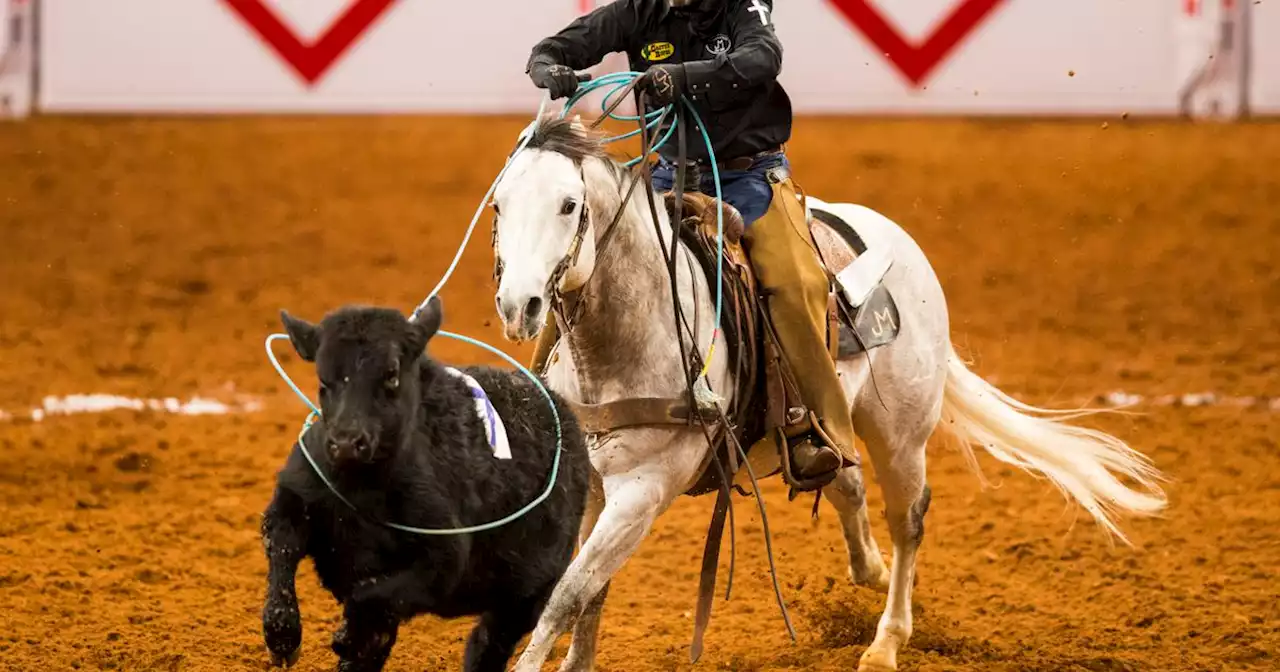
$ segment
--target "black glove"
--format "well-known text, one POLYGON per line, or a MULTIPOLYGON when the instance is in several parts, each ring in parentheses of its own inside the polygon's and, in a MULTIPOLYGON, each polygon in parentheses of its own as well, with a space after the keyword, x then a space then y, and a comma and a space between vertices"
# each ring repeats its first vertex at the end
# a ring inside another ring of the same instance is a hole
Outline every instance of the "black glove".
POLYGON ((567 66, 559 64, 542 62, 535 62, 528 73, 535 86, 548 90, 550 97, 554 100, 571 96, 577 91, 579 84, 576 72, 567 66))
POLYGON ((657 104, 665 106, 676 102, 685 91, 686 81, 685 67, 682 63, 673 65, 653 65, 641 77, 637 85, 642 90, 657 104))

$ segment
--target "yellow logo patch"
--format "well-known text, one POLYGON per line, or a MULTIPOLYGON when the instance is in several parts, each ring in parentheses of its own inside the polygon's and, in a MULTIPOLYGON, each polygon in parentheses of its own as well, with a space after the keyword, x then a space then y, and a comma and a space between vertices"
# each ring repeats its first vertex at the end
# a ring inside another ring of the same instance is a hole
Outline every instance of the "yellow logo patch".
POLYGON ((666 42, 651 43, 644 47, 641 53, 642 58, 649 62, 657 61, 661 61, 671 57, 675 50, 673 44, 666 42))

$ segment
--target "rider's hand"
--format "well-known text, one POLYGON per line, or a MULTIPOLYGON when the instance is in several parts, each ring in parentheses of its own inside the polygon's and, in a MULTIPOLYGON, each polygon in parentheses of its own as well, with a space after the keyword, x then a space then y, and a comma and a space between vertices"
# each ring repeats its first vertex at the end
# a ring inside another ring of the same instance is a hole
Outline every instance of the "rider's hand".
POLYGON ((684 92, 686 83, 685 69, 682 63, 672 65, 653 65, 642 75, 637 85, 657 104, 665 106, 676 102, 684 92))
POLYGON ((548 90, 551 99, 554 100, 571 96, 577 91, 579 85, 576 72, 567 66, 559 64, 540 62, 535 62, 529 71, 529 75, 535 86, 548 90))

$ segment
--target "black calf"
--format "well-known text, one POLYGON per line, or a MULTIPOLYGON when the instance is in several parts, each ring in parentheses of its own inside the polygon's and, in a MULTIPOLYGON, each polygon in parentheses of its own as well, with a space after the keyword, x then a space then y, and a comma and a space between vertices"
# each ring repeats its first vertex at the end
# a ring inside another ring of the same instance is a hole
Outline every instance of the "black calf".
POLYGON ((554 586, 571 560, 588 490, 589 466, 583 436, 569 408, 553 394, 561 420, 563 447, 557 484, 548 498, 520 519, 493 530, 466 535, 426 536, 390 529, 382 522, 424 528, 457 528, 494 521, 519 509, 542 493, 549 478, 556 445, 553 416, 545 398, 523 374, 482 367, 464 369, 482 386, 505 423, 512 458, 495 458, 466 384, 423 353, 443 318, 436 299, 413 324, 395 310, 344 307, 314 325, 281 313, 291 341, 301 358, 317 365, 322 416, 303 436, 304 447, 355 510, 347 506, 326 487, 295 443, 264 516, 262 534, 269 565, 267 597, 263 612, 264 637, 275 664, 296 662, 302 629, 294 585, 297 566, 304 557, 311 557, 322 585, 344 606, 344 621, 331 640, 342 670, 380 670, 390 654, 400 623, 425 612, 445 617, 480 615, 466 646, 465 670, 503 670, 520 638, 532 630, 554 586))

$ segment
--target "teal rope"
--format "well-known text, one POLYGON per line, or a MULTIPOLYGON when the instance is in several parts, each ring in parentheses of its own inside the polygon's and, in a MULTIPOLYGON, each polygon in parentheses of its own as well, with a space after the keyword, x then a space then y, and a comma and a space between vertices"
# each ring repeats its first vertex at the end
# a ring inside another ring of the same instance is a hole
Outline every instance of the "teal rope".
MULTIPOLYGON (((506 525, 522 517, 549 497, 557 481, 563 448, 561 419, 550 393, 536 375, 501 350, 479 340, 445 331, 438 331, 440 335, 485 349, 513 366, 534 384, 550 405, 555 423, 557 442, 550 476, 546 487, 540 495, 520 509, 498 520, 461 528, 420 528, 382 521, 383 526, 400 531, 422 535, 459 535, 487 531, 506 525)), ((524 150, 541 120, 548 99, 544 96, 532 125, 490 186, 475 212, 458 249, 443 277, 414 311, 414 316, 434 298, 453 275, 472 236, 480 216, 515 157, 524 150)), ((357 509, 336 487, 311 455, 303 440, 304 435, 321 415, 320 409, 309 399, 286 373, 273 352, 272 342, 289 337, 285 334, 272 334, 267 337, 265 347, 268 358, 277 372, 310 410, 297 439, 301 452, 320 479, 337 498, 352 509, 357 509)), ((643 73, 621 71, 584 83, 564 107, 561 118, 584 96, 598 89, 613 87, 600 103, 602 111, 607 109, 612 97, 643 73)), ((712 347, 720 329, 722 310, 723 244, 723 211, 717 207, 717 268, 715 328, 712 338, 712 347)), ((722 186, 712 143, 697 111, 687 99, 681 100, 692 115, 707 149, 712 169, 717 201, 722 201, 722 186)), ((651 130, 659 123, 666 108, 639 115, 620 115, 610 112, 610 118, 622 121, 645 121, 644 131, 651 130)), ((656 153, 672 136, 678 123, 678 118, 672 121, 663 137, 651 149, 651 154, 656 153)), ((603 142, 610 143, 639 135, 641 128, 621 135, 607 138, 603 142)), ((629 167, 649 157, 641 156, 625 163, 629 167)), ((704 366, 703 376, 710 361, 709 356, 704 366)))
MULTIPOLYGON (((607 110, 615 95, 644 73, 627 71, 608 74, 581 84, 578 90, 565 104, 560 116, 564 118, 576 103, 589 94, 597 90, 610 88, 600 102, 601 112, 607 110)), ((722 321, 723 291, 723 210, 717 207, 717 271, 715 315, 715 330, 712 336, 712 348, 719 332, 722 321)), ((707 150, 712 169, 716 200, 723 203, 722 186, 713 144, 698 112, 688 99, 682 97, 681 101, 692 116, 707 150)), ((647 113, 635 115, 620 115, 616 111, 609 114, 609 118, 620 121, 639 122, 642 118, 646 120, 645 132, 658 124, 667 108, 661 108, 647 113)), ((678 117, 673 117, 667 131, 650 150, 650 155, 654 154, 669 141, 678 124, 678 117)), ((606 138, 601 142, 610 143, 638 135, 642 130, 638 128, 622 135, 606 138)), ((623 164, 627 167, 632 167, 649 156, 639 156, 623 164)), ((711 357, 707 356, 701 375, 706 375, 711 357)))
MULTIPOLYGON (((498 520, 461 528, 421 528, 381 521, 384 526, 399 531, 422 535, 434 535, 441 536, 469 534, 491 530, 503 526, 520 518, 547 499, 554 489, 559 472, 563 443, 561 419, 553 399, 544 385, 535 375, 504 352, 479 340, 445 331, 438 331, 439 335, 480 347, 500 357, 515 367, 533 383, 546 400, 552 411, 557 439, 557 445, 547 486, 540 495, 520 509, 498 520)), ((271 347, 273 341, 288 338, 287 334, 271 334, 266 340, 266 352, 273 366, 294 392, 311 410, 297 439, 302 454, 325 485, 344 504, 356 511, 355 505, 342 495, 310 453, 302 438, 321 414, 320 410, 298 387, 282 368, 271 347)))
MULTIPOLYGON (((722 301, 723 277, 723 211, 722 207, 717 207, 717 257, 715 326, 710 347, 714 349, 715 337, 720 332, 722 301)), ((714 150, 713 144, 697 111, 687 99, 683 99, 683 103, 692 115, 708 151, 708 159, 712 169, 713 179, 717 202, 723 203, 721 181, 714 150)), ((709 368, 711 358, 709 354, 705 362, 701 374, 705 376, 709 368)))
MULTIPOLYGON (((475 211, 461 243, 444 275, 423 301, 418 306, 412 314, 416 314, 427 306, 431 299, 436 296, 439 292, 451 278, 457 267, 464 251, 469 244, 480 216, 484 209, 488 204, 499 182, 505 175, 507 170, 516 156, 527 146, 533 135, 533 129, 524 136, 516 150, 510 155, 498 175, 492 183, 475 211)), ((538 108, 536 120, 540 120, 548 100, 544 97, 538 108)))

